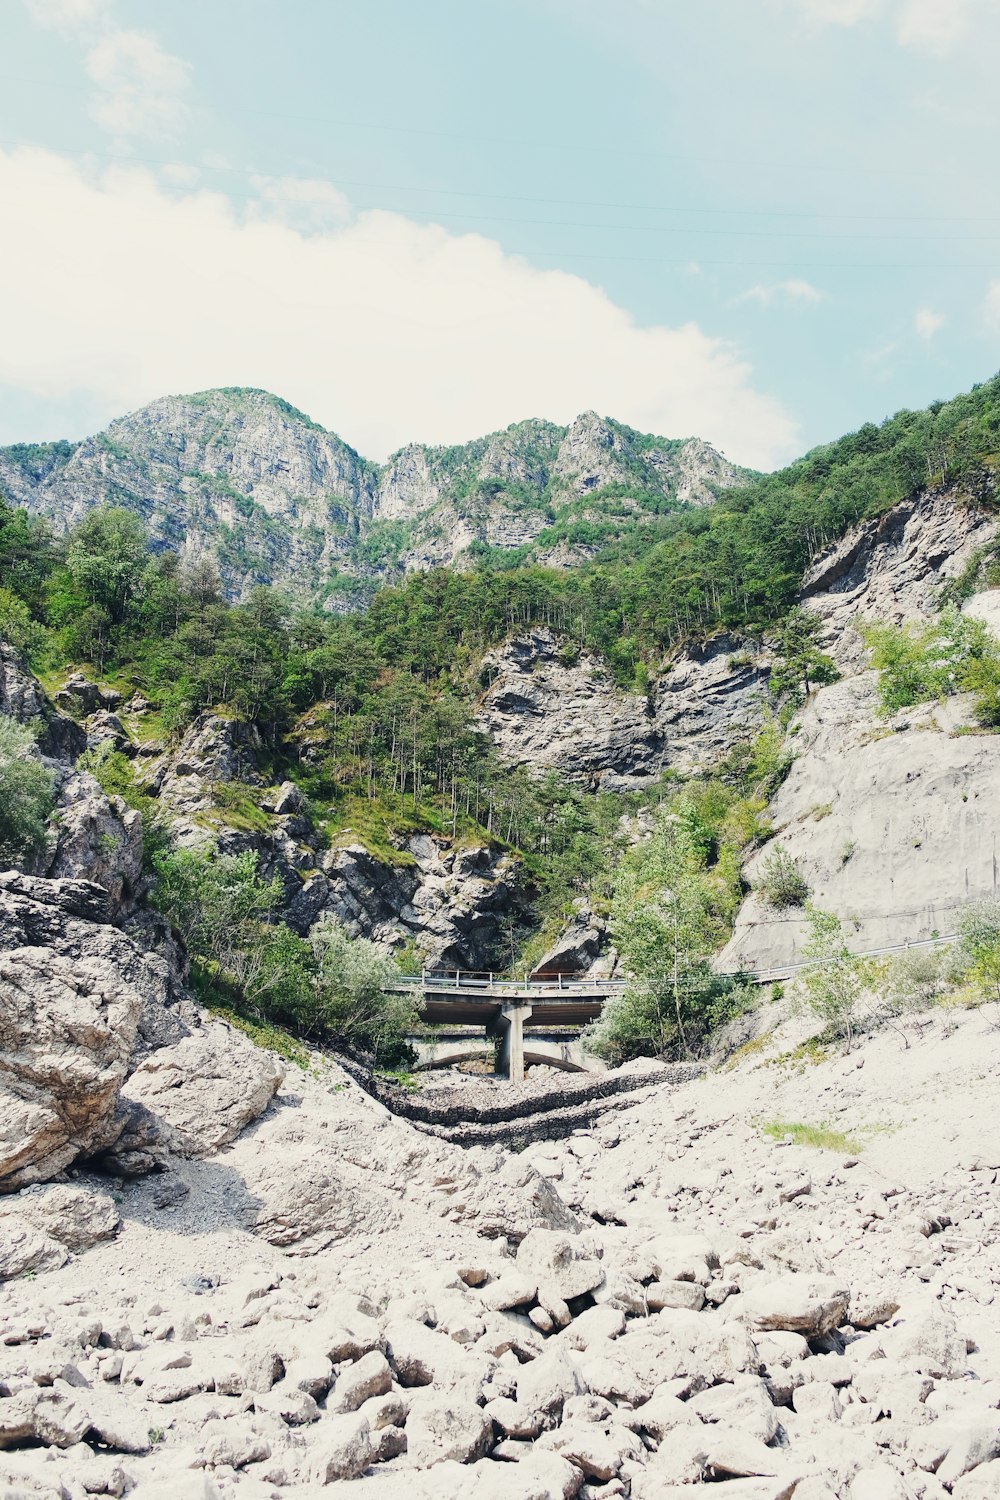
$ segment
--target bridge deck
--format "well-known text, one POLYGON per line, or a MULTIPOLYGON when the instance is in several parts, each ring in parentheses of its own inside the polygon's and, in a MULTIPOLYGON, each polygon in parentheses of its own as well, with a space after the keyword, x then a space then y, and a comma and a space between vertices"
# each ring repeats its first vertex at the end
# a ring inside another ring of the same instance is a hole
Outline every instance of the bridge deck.
POLYGON ((428 971, 421 975, 401 975, 392 988, 407 993, 420 992, 419 1008, 422 1019, 431 1024, 448 1025, 488 1025, 499 1016, 504 1007, 517 1006, 530 1007, 532 1025, 583 1026, 598 1017, 608 997, 624 989, 624 981, 609 979, 581 979, 575 976, 558 976, 518 981, 501 980, 490 974, 477 974, 460 971, 428 971))
POLYGON ((500 1015, 504 1007, 521 1005, 531 1010, 531 1023, 542 1026, 581 1026, 595 1019, 601 1014, 605 997, 539 996, 526 997, 522 994, 518 997, 451 995, 424 992, 419 1004, 420 1017, 430 1024, 447 1025, 488 1025, 500 1015))

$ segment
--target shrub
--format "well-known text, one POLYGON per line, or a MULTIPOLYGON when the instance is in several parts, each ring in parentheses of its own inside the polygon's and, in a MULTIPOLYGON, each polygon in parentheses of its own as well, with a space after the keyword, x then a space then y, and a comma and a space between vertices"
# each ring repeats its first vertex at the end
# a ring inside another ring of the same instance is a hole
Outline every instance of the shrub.
POLYGON ((785 849, 779 846, 774 849, 762 863, 760 877, 754 888, 756 894, 766 906, 779 911, 803 906, 809 897, 810 891, 797 862, 785 849))
POLYGON ((1000 646, 982 622, 948 607, 937 623, 923 628, 879 625, 862 628, 862 636, 871 653, 872 665, 879 670, 880 710, 884 716, 915 704, 965 691, 974 693, 976 720, 985 727, 1000 726, 1000 646))
POLYGON ((318 992, 323 1026, 329 1033, 364 1049, 379 1061, 390 1064, 410 1059, 404 1036, 420 1022, 411 996, 389 992, 388 986, 398 981, 398 967, 371 942, 352 938, 329 913, 313 927, 309 939, 316 966, 318 992))
POLYGON ((387 985, 399 974, 394 964, 371 943, 353 939, 330 917, 321 918, 307 941, 275 918, 282 899, 281 881, 261 879, 254 852, 229 857, 204 850, 180 850, 156 855, 155 905, 166 915, 196 961, 199 983, 257 1022, 286 1027, 301 1037, 354 1044, 378 1061, 394 1063, 410 1059, 405 1035, 419 1020, 409 996, 387 993, 387 985))
POLYGON ((960 943, 957 957, 964 968, 964 975, 984 1002, 1000 1002, 1000 901, 987 900, 974 903, 964 909, 959 923, 960 943))
POLYGON ((824 1022, 829 1034, 842 1038, 850 1050, 855 1027, 857 1006, 866 985, 867 971, 863 961, 850 953, 843 938, 840 919, 809 904, 807 911, 810 935, 803 951, 807 960, 812 960, 814 966, 804 971, 799 980, 801 991, 809 1008, 824 1022))
POLYGON ((28 608, 20 597, 7 587, 0 585, 0 637, 18 650, 30 654, 40 643, 44 636, 44 629, 34 621, 28 608))
POLYGON ((918 948, 894 956, 888 966, 882 990, 885 1001, 893 1015, 904 1015, 925 1010, 949 988, 949 968, 953 958, 945 948, 918 948))
POLYGON ((44 846, 47 817, 53 806, 51 773, 41 764, 35 753, 34 737, 31 731, 7 715, 0 714, 0 863, 3 867, 16 866, 26 861, 44 846))

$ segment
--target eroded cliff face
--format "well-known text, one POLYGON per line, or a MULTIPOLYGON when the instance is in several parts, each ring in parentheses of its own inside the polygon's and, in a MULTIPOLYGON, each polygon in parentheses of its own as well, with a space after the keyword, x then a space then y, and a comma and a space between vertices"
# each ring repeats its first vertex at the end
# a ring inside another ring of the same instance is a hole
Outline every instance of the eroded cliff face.
POLYGON ((700 439, 670 440, 645 435, 589 411, 567 428, 534 419, 454 448, 408 445, 379 467, 280 399, 260 390, 225 389, 164 398, 112 423, 107 431, 77 444, 25 445, 0 451, 0 494, 65 530, 97 504, 124 504, 144 517, 155 544, 181 552, 183 558, 209 557, 218 563, 227 592, 237 598, 258 583, 275 583, 301 593, 332 585, 331 597, 360 590, 381 576, 465 561, 473 543, 508 549, 531 544, 567 505, 593 494, 596 518, 603 516, 601 493, 613 488, 617 502, 644 495, 693 504, 709 504, 719 489, 745 482, 747 475, 700 439))
POLYGON ((581 650, 546 627, 513 638, 484 658, 480 676, 492 679, 481 700, 479 722, 508 764, 525 766, 534 776, 554 772, 590 789, 633 788, 654 781, 664 766, 663 738, 646 697, 617 690, 606 664, 588 650, 581 650))
POLYGON ((815 559, 802 582, 802 603, 822 617, 825 625, 824 647, 844 670, 858 671, 864 663, 864 647, 857 626, 875 621, 896 626, 932 616, 944 584, 958 577, 979 549, 994 539, 1000 526, 994 513, 973 505, 965 492, 941 490, 922 494, 849 531, 839 542, 815 559))
MULTIPOLYGON (((998 895, 998 805, 1000 801, 1000 744, 992 733, 970 730, 971 701, 963 697, 904 711, 887 721, 877 715, 876 674, 868 670, 817 692, 798 718, 792 740, 796 761, 770 807, 776 837, 746 865, 745 876, 753 886, 776 845, 795 858, 817 907, 838 914, 848 925, 848 943, 856 952, 953 931, 965 902, 998 895)), ((741 910, 732 939, 717 961, 722 969, 770 967, 798 959, 808 934, 803 910, 774 911, 752 894, 741 910)))
POLYGON ((545 627, 515 636, 485 656, 480 674, 491 681, 481 699, 479 722, 508 764, 524 766, 535 777, 554 772, 590 789, 635 790, 650 785, 668 768, 684 773, 711 767, 739 741, 752 736, 771 709, 768 693, 768 656, 727 636, 687 649, 666 664, 646 696, 618 689, 605 662, 545 627))
MULTIPOLYGON (((803 584, 803 602, 822 616, 826 626, 824 644, 840 665, 843 679, 812 694, 792 725, 788 743, 795 757, 790 773, 770 806, 776 837, 750 860, 744 874, 752 887, 777 845, 796 860, 817 906, 840 916, 847 926, 849 944, 856 952, 953 931, 966 902, 998 895, 996 806, 1000 797, 1000 739, 975 725, 972 699, 960 696, 907 709, 887 719, 879 712, 876 673, 866 668, 866 652, 858 626, 865 623, 920 624, 934 619, 943 587, 962 573, 998 534, 996 515, 969 503, 965 494, 938 491, 920 496, 853 530, 813 565, 803 584)), ((807 933, 803 910, 774 911, 752 893, 740 912, 732 939, 717 961, 722 969, 770 967, 799 959, 807 933)), ((962 607, 996 631, 1000 621, 1000 593, 989 591, 973 595, 962 607)))

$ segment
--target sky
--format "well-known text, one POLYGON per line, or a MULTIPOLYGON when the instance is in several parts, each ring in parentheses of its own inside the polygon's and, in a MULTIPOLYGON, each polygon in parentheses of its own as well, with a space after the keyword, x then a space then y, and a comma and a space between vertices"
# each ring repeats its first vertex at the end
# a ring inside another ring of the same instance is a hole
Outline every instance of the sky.
POLYGON ((1000 367, 1000 95, 995 86, 1000 10, 993 0, 411 0, 1 0, 0 30, 0 442, 76 439, 159 396, 221 385, 266 387, 378 460, 409 441, 457 443, 532 415, 564 423, 587 408, 668 437, 703 436, 737 462, 768 469, 866 422, 964 390, 1000 367))

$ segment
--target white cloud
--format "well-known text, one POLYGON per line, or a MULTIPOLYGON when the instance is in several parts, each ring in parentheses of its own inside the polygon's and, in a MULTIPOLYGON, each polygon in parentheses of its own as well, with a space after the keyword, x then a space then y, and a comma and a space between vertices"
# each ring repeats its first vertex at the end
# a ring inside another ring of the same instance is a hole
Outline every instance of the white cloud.
POLYGON ((47 28, 69 32, 84 28, 102 19, 108 12, 110 0, 27 0, 28 10, 37 23, 47 28))
POLYGON ((935 311, 928 307, 922 307, 917 310, 914 319, 914 326, 919 336, 929 342, 947 321, 946 315, 935 311))
POLYGON ((814 304, 825 299, 826 294, 807 281, 793 278, 769 284, 759 283, 747 289, 734 300, 738 302, 756 301, 763 306, 770 306, 777 300, 803 304, 814 304))
POLYGON ((279 178, 256 176, 251 180, 258 197, 258 203, 251 206, 251 212, 264 217, 275 217, 305 232, 341 227, 351 216, 351 206, 346 196, 326 180, 289 177, 279 178))
POLYGON ((946 51, 968 31, 975 0, 903 0, 897 15, 896 28, 899 41, 904 45, 936 53, 946 51))
POLYGON ((153 36, 139 31, 116 30, 106 33, 88 52, 85 59, 86 72, 98 88, 90 110, 98 123, 118 135, 161 133, 176 128, 186 115, 185 94, 190 84, 191 66, 183 60, 165 51, 153 36))
POLYGON ((257 385, 276 391, 377 458, 410 439, 453 443, 533 414, 565 422, 588 407, 666 435, 700 434, 743 463, 768 468, 796 451, 797 427, 779 401, 754 389, 750 367, 734 347, 688 323, 678 328, 639 324, 600 289, 566 271, 538 269, 480 235, 456 235, 385 211, 365 212, 341 229, 307 234, 285 223, 237 213, 219 194, 167 192, 147 172, 116 170, 94 177, 54 153, 33 149, 0 153, 0 199, 19 233, 0 237, 0 381, 41 397, 99 399, 110 416, 160 395, 220 385, 257 385))
POLYGON ((989 285, 983 307, 983 314, 984 320, 989 327, 994 328, 1000 327, 1000 279, 995 279, 989 285))
POLYGON ((850 27, 887 16, 897 40, 902 46, 937 54, 945 53, 970 30, 973 12, 984 0, 792 0, 793 4, 814 23, 850 27))

